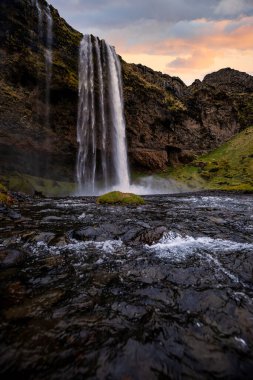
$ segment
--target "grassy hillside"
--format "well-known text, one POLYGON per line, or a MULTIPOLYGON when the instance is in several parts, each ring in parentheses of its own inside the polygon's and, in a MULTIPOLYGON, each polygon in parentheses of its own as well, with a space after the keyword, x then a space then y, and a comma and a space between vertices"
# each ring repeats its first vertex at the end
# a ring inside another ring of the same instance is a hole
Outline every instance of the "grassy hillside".
POLYGON ((224 144, 212 152, 197 159, 189 165, 177 167, 168 170, 166 174, 173 178, 187 183, 193 188, 217 189, 226 190, 244 190, 253 191, 253 126, 246 129, 224 144))
POLYGON ((1 200, 1 193, 5 193, 1 190, 1 186, 9 191, 20 192, 31 195, 33 195, 37 193, 41 193, 45 196, 67 196, 73 194, 76 190, 76 184, 72 182, 68 182, 52 180, 39 177, 32 176, 21 173, 16 172, 8 175, 0 175, 0 202, 1 200))

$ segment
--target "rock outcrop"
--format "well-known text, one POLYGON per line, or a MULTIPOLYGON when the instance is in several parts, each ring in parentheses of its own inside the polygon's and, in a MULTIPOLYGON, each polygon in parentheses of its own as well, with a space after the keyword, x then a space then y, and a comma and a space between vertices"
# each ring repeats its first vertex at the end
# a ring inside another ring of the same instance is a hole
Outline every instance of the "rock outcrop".
MULTIPOLYGON (((5 0, 0 3, 0 22, 1 26, 0 37, 0 129, 1 136, 0 149, 1 171, 5 173, 16 171, 48 178, 73 180, 76 154, 76 121, 78 90, 78 49, 82 35, 70 27, 59 15, 57 10, 50 6, 50 10, 53 20, 53 52, 52 79, 50 89, 50 128, 45 123, 45 114, 46 110, 45 97, 45 91, 46 73, 45 69, 46 29, 46 19, 44 14, 42 20, 44 33, 40 36, 38 26, 39 22, 37 9, 34 2, 30 0, 5 0)), ((39 3, 43 13, 47 6, 47 1, 41 0, 39 3)))
MULTIPOLYGON (((78 94, 78 50, 82 35, 69 26, 59 15, 56 9, 50 6, 50 10, 53 20, 53 46, 52 79, 50 89, 50 125, 45 125, 45 86, 46 76, 44 55, 46 47, 46 34, 39 35, 38 26, 39 20, 35 2, 31 0, 5 0, 0 3, 0 139, 1 174, 13 172, 24 173, 59 180, 73 181, 75 177, 75 165, 77 148, 76 137, 77 104, 78 94)), ((152 171, 165 169, 167 165, 189 162, 198 155, 213 149, 246 127, 253 124, 253 77, 247 74, 227 68, 206 76, 202 82, 197 80, 188 88, 179 78, 156 72, 142 65, 128 64, 122 60, 122 66, 128 146, 131 168, 152 171)), ((44 9, 49 6, 45 0, 39 0, 40 7, 44 9)), ((46 21, 44 16, 42 20, 45 30, 46 21)))
POLYGON ((241 130, 248 126, 253 125, 253 77, 247 74, 229 68, 207 75, 202 82, 197 79, 189 88, 178 78, 156 72, 141 65, 130 65, 123 62, 123 73, 128 143, 131 162, 134 167, 142 167, 146 169, 162 169, 169 165, 174 165, 179 162, 187 163, 197 156, 210 151, 226 141, 241 130))

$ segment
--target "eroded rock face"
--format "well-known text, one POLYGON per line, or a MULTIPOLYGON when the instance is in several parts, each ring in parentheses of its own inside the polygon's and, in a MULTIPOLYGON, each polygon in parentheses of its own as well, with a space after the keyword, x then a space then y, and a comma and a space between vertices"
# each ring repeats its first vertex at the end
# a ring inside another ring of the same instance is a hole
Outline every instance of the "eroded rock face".
POLYGON ((229 139, 243 128, 253 124, 253 76, 228 68, 206 76, 203 81, 197 80, 188 87, 178 78, 156 72, 141 65, 130 65, 123 63, 123 74, 127 130, 130 158, 133 167, 141 167, 148 169, 164 168, 168 165, 174 165, 179 162, 184 163, 190 162, 198 155, 210 151, 229 139), (149 158, 150 154, 145 152, 152 152, 152 162, 149 158))
POLYGON ((154 150, 143 148, 135 148, 130 150, 129 148, 129 153, 132 161, 132 165, 137 168, 141 166, 151 170, 154 169, 161 170, 165 168, 168 162, 168 158, 167 153, 165 150, 158 150, 152 149, 154 150))
POLYGON ((57 179, 73 179, 76 151, 76 120, 78 93, 78 55, 79 43, 82 37, 80 33, 72 29, 59 15, 56 9, 50 6, 50 10, 53 20, 53 54, 52 77, 50 89, 50 126, 46 125, 45 119, 46 107, 45 101, 46 81, 45 55, 46 43, 46 26, 45 10, 47 6, 47 2, 43 0, 40 4, 42 11, 42 32, 40 36, 38 25, 38 12, 32 0, 12 0, 0 2, 0 20, 1 24, 0 37, 0 101, 1 105, 0 114, 0 128, 1 136, 0 147, 1 171, 9 172, 14 171, 57 179))
POLYGON ((230 68, 225 68, 213 73, 209 74, 204 77, 203 83, 211 86, 215 86, 217 88, 221 91, 225 91, 229 93, 240 93, 240 91, 247 93, 252 93, 253 89, 253 77, 246 73, 237 71, 230 68))

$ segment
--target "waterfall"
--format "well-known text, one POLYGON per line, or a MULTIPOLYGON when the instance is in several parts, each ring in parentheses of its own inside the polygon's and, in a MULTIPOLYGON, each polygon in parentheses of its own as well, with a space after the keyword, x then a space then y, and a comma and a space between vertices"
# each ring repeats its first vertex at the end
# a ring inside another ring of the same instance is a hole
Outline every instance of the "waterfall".
POLYGON ((129 190, 129 173, 128 169, 123 102, 121 73, 121 67, 119 59, 113 47, 109 46, 106 42, 90 35, 85 35, 80 45, 79 64, 79 97, 77 131, 78 152, 77 163, 77 179, 79 187, 79 193, 84 194, 95 194, 106 191, 112 188, 125 191, 129 190))
POLYGON ((40 6, 38 0, 33 0, 33 5, 35 5, 37 10, 38 16, 38 33, 39 39, 41 39, 43 34, 42 21, 42 11, 40 6))
POLYGON ((52 34, 53 20, 52 18, 50 9, 48 5, 47 4, 46 13, 46 22, 47 26, 46 31, 46 43, 45 56, 46 78, 46 82, 45 101, 46 107, 45 120, 46 126, 49 126, 50 122, 50 88, 52 76, 52 44, 53 38, 52 34))
POLYGON ((44 40, 46 45, 44 49, 45 71, 46 76, 45 85, 45 124, 48 128, 50 125, 50 88, 52 76, 52 54, 53 32, 52 34, 53 26, 53 21, 49 5, 46 5, 46 9, 42 8, 38 0, 32 0, 32 5, 36 7, 38 18, 38 42, 42 42, 44 40), (43 19, 45 20, 46 28, 43 27, 43 19))
POLYGON ((108 56, 109 70, 109 91, 110 107, 112 115, 113 134, 114 142, 114 152, 113 156, 115 169, 116 171, 117 183, 123 188, 129 187, 129 178, 127 161, 127 157, 125 129, 125 124, 123 110, 123 96, 122 92, 121 69, 120 63, 115 51, 111 46, 107 45, 108 56))

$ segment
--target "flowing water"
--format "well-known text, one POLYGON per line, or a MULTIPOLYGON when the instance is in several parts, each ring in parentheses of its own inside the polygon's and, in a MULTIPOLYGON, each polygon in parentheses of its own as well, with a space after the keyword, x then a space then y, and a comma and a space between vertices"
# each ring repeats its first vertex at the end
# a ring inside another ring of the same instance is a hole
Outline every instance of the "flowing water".
POLYGON ((37 11, 38 17, 38 33, 39 39, 41 39, 43 35, 42 18, 42 11, 40 6, 38 0, 33 0, 33 5, 35 5, 37 11))
MULTIPOLYGON (((36 9, 38 20, 38 44, 42 43, 45 36, 46 45, 44 49, 45 70, 46 78, 45 83, 43 87, 45 86, 45 114, 44 116, 45 120, 45 124, 48 128, 50 125, 50 88, 52 77, 52 62, 53 56, 52 52, 53 38, 53 20, 50 8, 47 4, 46 8, 42 8, 38 0, 32 0, 32 4, 36 9), (43 20, 44 18, 46 22, 46 29, 44 29, 43 20)), ((39 81, 38 85, 41 86, 41 84, 39 81)))
POLYGON ((86 194, 94 194, 115 187, 119 190, 129 190, 129 175, 128 168, 123 103, 121 73, 121 66, 117 55, 113 47, 109 46, 106 42, 90 35, 86 35, 81 42, 80 48, 79 69, 79 98, 77 132, 77 139, 79 146, 77 164, 77 178, 79 186, 79 193, 86 194))
POLYGON ((139 206, 107 206, 97 205, 94 197, 82 197, 55 199, 29 199, 9 209, 0 206, 0 374, 2 379, 102 379, 122 380, 165 379, 199 380, 224 379, 250 379, 253 371, 253 198, 249 195, 199 193, 195 194, 152 196, 145 197, 147 204, 139 206))
POLYGON ((46 109, 45 120, 46 126, 49 127, 50 123, 50 88, 52 76, 52 48, 53 36, 52 32, 53 24, 53 20, 51 15, 51 11, 49 6, 48 5, 45 12, 46 20, 46 26, 47 24, 46 33, 46 39, 45 60, 46 78, 45 99, 46 109))
POLYGON ((80 45, 79 60, 79 97, 77 130, 78 152, 76 170, 78 187, 77 195, 96 195, 112 190, 118 190, 132 192, 139 194, 167 194, 187 190, 186 186, 171 180, 167 180, 152 176, 142 178, 130 184, 128 165, 125 128, 122 87, 121 68, 120 61, 114 49, 103 40, 90 35, 85 35, 80 45))

